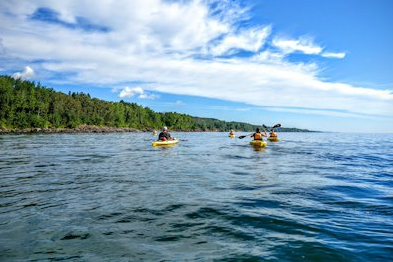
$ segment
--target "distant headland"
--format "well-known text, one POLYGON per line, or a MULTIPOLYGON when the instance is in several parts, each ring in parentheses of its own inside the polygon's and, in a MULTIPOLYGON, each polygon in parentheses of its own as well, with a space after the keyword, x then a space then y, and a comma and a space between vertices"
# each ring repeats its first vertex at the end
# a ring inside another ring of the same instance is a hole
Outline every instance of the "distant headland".
MULTIPOLYGON (((29 81, 22 80, 2 75, 0 79, 0 134, 31 133, 97 133, 120 132, 142 132, 158 130, 167 125, 172 131, 191 132, 223 132, 231 130, 250 132, 261 126, 240 122, 229 122, 211 118, 202 118, 174 112, 155 112, 147 107, 143 107, 134 103, 129 103, 122 100, 118 102, 109 102, 95 98, 91 98, 89 94, 81 93, 73 93, 65 94, 29 81)), ((277 131, 284 132, 314 132, 306 129, 288 128, 282 127, 277 131)))

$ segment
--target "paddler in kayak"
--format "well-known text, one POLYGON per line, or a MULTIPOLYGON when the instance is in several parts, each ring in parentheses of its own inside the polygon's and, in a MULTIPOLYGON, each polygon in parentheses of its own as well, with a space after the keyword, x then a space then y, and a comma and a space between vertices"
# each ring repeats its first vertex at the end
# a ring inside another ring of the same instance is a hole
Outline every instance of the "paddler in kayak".
POLYGON ((254 133, 249 137, 253 137, 253 140, 262 140, 263 142, 263 137, 267 137, 266 130, 267 129, 264 129, 264 133, 261 133, 259 128, 257 128, 255 133, 254 133))
POLYGON ((271 138, 275 137, 273 138, 277 137, 277 134, 275 133, 273 128, 272 128, 269 133, 269 137, 273 137, 271 138))
POLYGON ((162 132, 159 134, 158 139, 158 140, 162 141, 173 140, 173 139, 168 131, 168 128, 165 126, 164 125, 162 132))

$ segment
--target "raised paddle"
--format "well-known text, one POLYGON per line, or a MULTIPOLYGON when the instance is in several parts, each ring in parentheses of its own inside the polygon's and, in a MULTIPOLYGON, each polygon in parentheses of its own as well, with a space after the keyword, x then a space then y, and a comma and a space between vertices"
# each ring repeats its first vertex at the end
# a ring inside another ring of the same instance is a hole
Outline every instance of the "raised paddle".
POLYGON ((239 136, 239 137, 237 138, 242 139, 253 134, 252 132, 251 134, 239 136))
MULTIPOLYGON (((270 128, 273 129, 279 127, 281 127, 281 124, 277 124, 272 127, 270 128)), ((268 129, 268 127, 263 124, 263 127, 266 129, 268 129)))

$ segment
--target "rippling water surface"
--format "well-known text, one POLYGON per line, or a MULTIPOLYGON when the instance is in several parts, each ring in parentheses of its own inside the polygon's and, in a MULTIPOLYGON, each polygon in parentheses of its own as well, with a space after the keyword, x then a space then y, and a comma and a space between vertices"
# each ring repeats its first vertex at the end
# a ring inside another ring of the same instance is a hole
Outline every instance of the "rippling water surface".
POLYGON ((151 143, 154 137, 149 133, 115 133, 101 134, 0 135, 0 261, 22 261, 59 260, 82 261, 208 261, 216 260, 243 261, 391 261, 393 254, 393 135, 376 135, 319 133, 280 133, 281 142, 268 144, 267 148, 257 151, 248 145, 249 139, 228 138, 226 133, 172 133, 182 140, 178 145, 170 148, 152 148, 151 143))

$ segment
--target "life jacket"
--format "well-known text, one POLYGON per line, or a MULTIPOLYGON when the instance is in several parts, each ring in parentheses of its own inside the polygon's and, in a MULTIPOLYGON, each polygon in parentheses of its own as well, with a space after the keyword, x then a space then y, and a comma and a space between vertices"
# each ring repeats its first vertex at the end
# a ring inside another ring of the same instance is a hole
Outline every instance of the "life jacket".
POLYGON ((271 134, 270 132, 270 137, 277 137, 277 134, 273 132, 271 134))
POLYGON ((254 140, 262 140, 262 134, 260 133, 254 133, 253 137, 254 135, 254 140))

